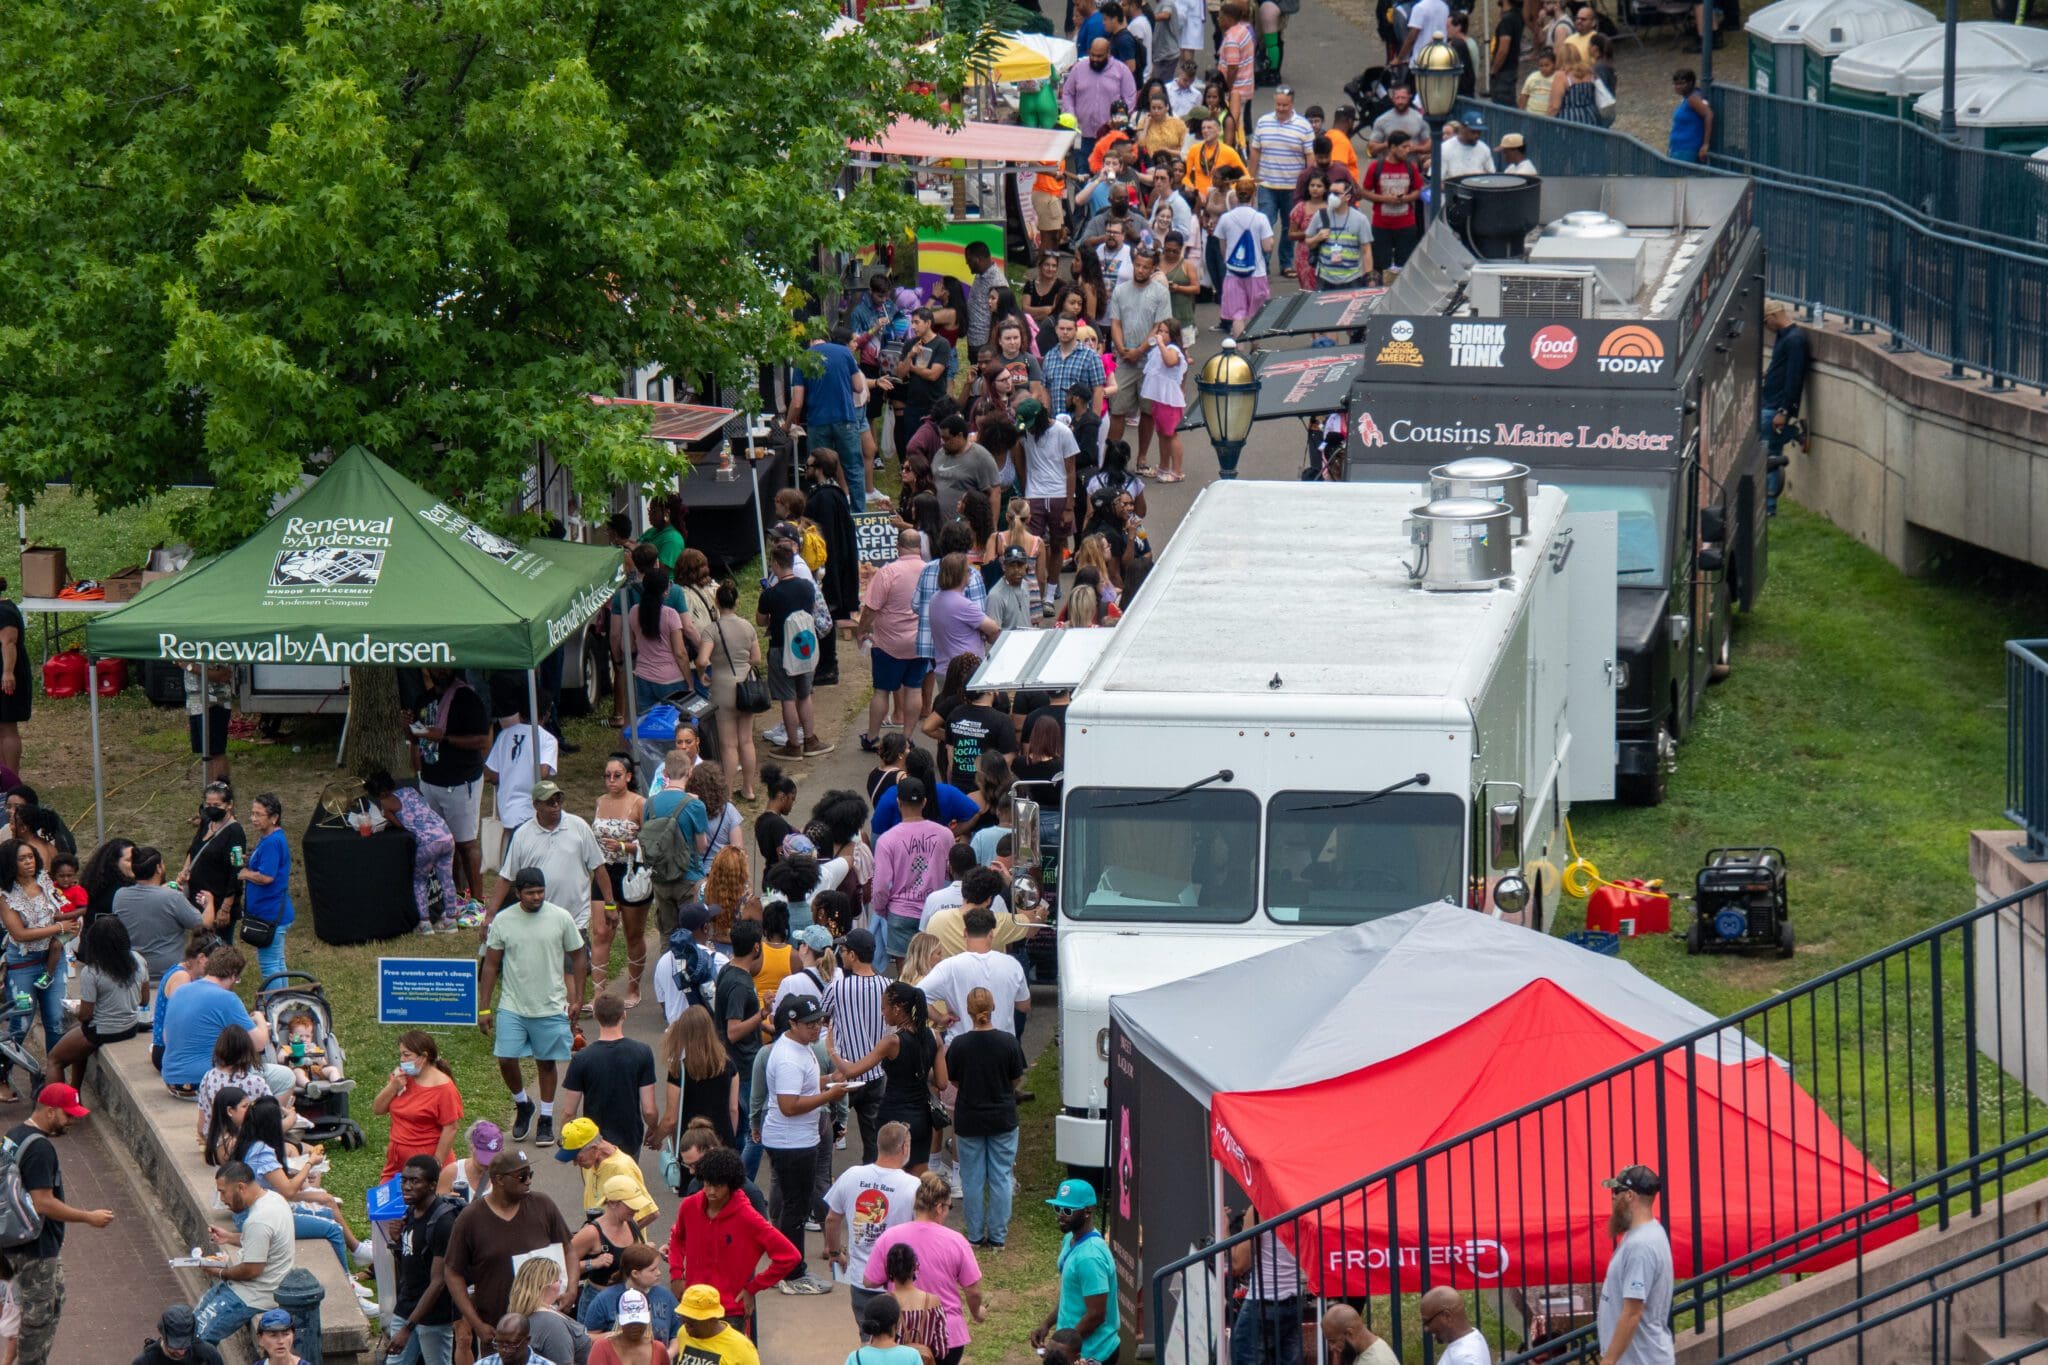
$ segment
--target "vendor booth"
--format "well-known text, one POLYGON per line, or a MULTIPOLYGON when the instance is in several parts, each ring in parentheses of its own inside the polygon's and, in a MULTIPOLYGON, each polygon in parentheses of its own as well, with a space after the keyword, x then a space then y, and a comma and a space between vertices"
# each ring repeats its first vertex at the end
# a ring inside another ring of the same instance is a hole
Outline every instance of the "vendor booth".
POLYGON ((946 189, 927 189, 928 202, 952 204, 951 218, 946 227, 921 233, 918 260, 919 289, 928 295, 939 274, 967 281, 963 251, 971 240, 986 243, 997 260, 1029 261, 1037 227, 1027 180, 1045 166, 1063 163, 1077 135, 1069 129, 969 121, 955 128, 902 117, 875 138, 849 141, 850 165, 862 170, 905 169, 935 186, 946 181, 946 189))
MULTIPOLYGON (((617 549, 542 539, 521 545, 491 533, 358 447, 341 454, 311 486, 241 545, 145 588, 132 602, 89 623, 86 638, 90 656, 193 663, 517 669, 528 673, 528 715, 538 714, 532 671, 603 606, 624 575, 617 549)), ((337 921, 325 926, 311 846, 306 859, 316 927, 322 938, 360 931, 339 921, 373 899, 356 887, 356 904, 330 907, 337 921)), ((97 687, 91 712, 96 820, 105 839, 97 687)), ((412 909, 408 852, 403 889, 407 925, 416 917, 412 909)))
MULTIPOLYGON (((1451 905, 1431 905, 1303 941, 1231 966, 1111 1000, 1109 1237, 1124 1268, 1126 1330, 1151 1335, 1151 1277, 1254 1206, 1263 1219, 1306 1205, 1712 1024, 1713 1017, 1618 960, 1451 905)), ((1776 1059, 1734 1030, 1713 1034, 1604 1088, 1595 1107, 1583 1099, 1550 1108, 1427 1167, 1426 1182, 1411 1168, 1283 1226, 1280 1239, 1299 1259, 1309 1295, 1357 1300, 1418 1292, 1426 1241, 1429 1281, 1500 1297, 1503 1312, 1599 1281, 1609 1255, 1607 1175, 1637 1161, 1662 1167, 1677 1274, 1720 1263, 1886 1193, 1890 1188, 1776 1059)), ((1198 1316, 1225 1297, 1220 1285, 1191 1274, 1169 1299, 1169 1312, 1198 1316)), ((1824 1252, 1799 1262, 1805 1271, 1833 1263, 1824 1252)), ((1911 1229, 1874 1231, 1865 1247, 1911 1229)), ((1200 1326, 1212 1341, 1221 1317, 1200 1326)))

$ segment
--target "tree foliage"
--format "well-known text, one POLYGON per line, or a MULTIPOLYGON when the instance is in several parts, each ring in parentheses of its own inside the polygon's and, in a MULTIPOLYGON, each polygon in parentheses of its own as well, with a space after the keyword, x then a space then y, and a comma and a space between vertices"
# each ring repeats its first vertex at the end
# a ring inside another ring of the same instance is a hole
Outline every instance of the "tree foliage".
POLYGON ((876 180, 839 193, 849 137, 878 134, 898 114, 937 119, 965 40, 924 47, 919 18, 878 9, 862 29, 827 41, 833 0, 202 0, 13 0, 0 39, 0 482, 25 493, 67 476, 108 506, 205 474, 219 487, 186 530, 204 547, 244 535, 319 453, 360 443, 425 485, 492 517, 512 499, 540 441, 562 456, 585 491, 662 472, 668 447, 639 439, 644 418, 587 403, 638 365, 735 384, 803 346, 784 301, 788 288, 816 291, 824 255, 900 236, 917 211, 898 183, 876 180))

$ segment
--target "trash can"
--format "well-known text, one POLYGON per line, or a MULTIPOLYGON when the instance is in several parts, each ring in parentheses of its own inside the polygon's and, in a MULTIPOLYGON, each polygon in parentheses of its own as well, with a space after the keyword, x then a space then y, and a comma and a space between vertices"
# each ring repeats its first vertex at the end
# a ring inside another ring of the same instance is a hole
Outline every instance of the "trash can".
MULTIPOLYGON (((1902 33, 1864 43, 1839 55, 1829 73, 1825 102, 1842 107, 1909 120, 1914 99, 1942 85, 1944 34, 1939 26, 1902 33)), ((2030 71, 2048 71, 2048 31, 1983 21, 1958 24, 1955 73, 1959 79, 1993 75, 2015 76, 2030 71)))
POLYGON ((284 1277, 275 1292, 277 1305, 291 1314, 294 1323, 295 1341, 294 1349, 310 1365, 322 1365, 322 1331, 320 1305, 324 1299, 324 1290, 314 1273, 302 1268, 294 1268, 284 1277))

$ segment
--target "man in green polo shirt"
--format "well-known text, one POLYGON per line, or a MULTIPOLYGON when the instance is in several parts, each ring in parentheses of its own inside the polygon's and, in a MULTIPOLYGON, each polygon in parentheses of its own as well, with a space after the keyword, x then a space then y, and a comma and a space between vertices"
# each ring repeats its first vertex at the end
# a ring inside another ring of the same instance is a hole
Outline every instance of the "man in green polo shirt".
POLYGON ((1073 1178, 1063 1181, 1047 1204, 1055 1209, 1057 1222, 1064 1234, 1058 1258, 1059 1291, 1057 1304, 1031 1336, 1034 1349, 1042 1348, 1052 1332, 1071 1328, 1080 1335, 1084 1357, 1105 1365, 1117 1365, 1120 1343, 1116 1267, 1107 1242, 1092 1225, 1098 1197, 1092 1185, 1084 1179, 1073 1178))

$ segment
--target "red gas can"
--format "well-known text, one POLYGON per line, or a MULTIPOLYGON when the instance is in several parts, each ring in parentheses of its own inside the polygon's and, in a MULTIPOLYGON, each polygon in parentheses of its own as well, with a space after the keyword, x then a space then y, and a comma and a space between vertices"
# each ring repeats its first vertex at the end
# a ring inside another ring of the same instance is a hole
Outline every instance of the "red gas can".
POLYGON ((1616 883, 1597 887, 1589 898, 1587 908, 1587 929, 1620 933, 1625 937, 1669 933, 1671 905, 1669 897, 1660 893, 1656 884, 1636 879, 1624 879, 1616 883))
POLYGON ((98 660, 97 672, 98 692, 101 697, 114 697, 126 688, 128 678, 127 662, 117 657, 98 660))
POLYGON ((52 698, 66 698, 84 695, 88 682, 88 663, 82 651, 71 648, 52 655, 43 666, 43 682, 46 695, 52 698))

